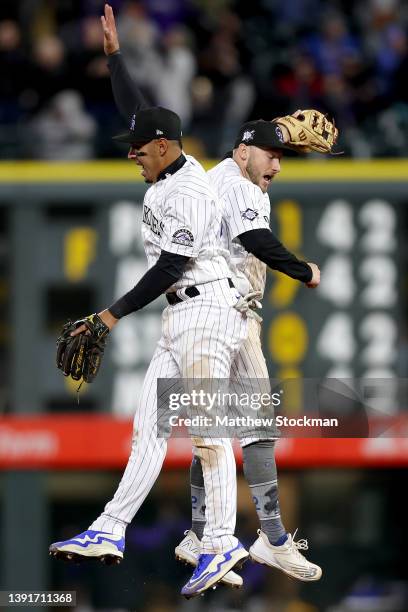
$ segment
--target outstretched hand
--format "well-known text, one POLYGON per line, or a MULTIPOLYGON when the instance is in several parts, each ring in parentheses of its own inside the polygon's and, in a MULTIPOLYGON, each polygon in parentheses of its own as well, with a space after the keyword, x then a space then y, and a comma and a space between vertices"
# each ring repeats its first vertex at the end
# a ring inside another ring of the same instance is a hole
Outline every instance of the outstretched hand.
POLYGON ((104 7, 104 16, 101 16, 101 21, 103 30, 104 38, 104 50, 106 55, 111 55, 119 50, 119 43, 118 36, 116 28, 115 20, 112 7, 106 3, 104 7))
POLYGON ((308 262, 308 264, 312 271, 312 279, 305 285, 309 288, 315 288, 319 285, 320 281, 320 271, 319 267, 315 264, 310 262, 308 262))

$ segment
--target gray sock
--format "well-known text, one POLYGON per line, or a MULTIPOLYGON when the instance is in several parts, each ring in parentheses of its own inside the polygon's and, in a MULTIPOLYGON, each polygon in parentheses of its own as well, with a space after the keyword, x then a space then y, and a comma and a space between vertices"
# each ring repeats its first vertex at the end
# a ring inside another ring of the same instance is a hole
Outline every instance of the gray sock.
POLYGON ((206 521, 205 516, 205 490, 201 462, 199 458, 195 456, 192 461, 190 469, 191 500, 192 512, 192 530, 201 541, 206 521))
POLYGON ((286 531, 281 521, 278 497, 277 472, 274 453, 275 441, 263 440, 243 447, 243 461, 244 475, 250 487, 251 493, 261 525, 261 529, 267 536, 271 544, 282 544, 285 540, 286 531))

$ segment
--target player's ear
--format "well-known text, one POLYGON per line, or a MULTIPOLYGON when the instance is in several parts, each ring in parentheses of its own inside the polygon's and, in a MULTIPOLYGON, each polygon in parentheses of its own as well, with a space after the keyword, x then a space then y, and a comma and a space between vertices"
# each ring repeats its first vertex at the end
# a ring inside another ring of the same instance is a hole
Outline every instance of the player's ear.
POLYGON ((169 147, 169 141, 165 139, 161 138, 157 140, 158 149, 159 153, 160 156, 164 156, 167 152, 169 147))
POLYGON ((248 147, 243 143, 240 143, 239 147, 238 148, 240 158, 244 161, 247 161, 249 153, 248 147))
POLYGON ((244 143, 240 143, 238 150, 239 158, 241 162, 244 165, 245 169, 247 165, 249 160, 250 150, 248 146, 244 143))

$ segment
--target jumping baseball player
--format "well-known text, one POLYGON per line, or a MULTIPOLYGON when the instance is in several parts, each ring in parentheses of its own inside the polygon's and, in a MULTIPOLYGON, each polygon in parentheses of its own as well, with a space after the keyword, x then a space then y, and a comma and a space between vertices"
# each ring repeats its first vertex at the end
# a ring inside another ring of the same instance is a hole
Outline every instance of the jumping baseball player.
MULTIPOLYGON (((225 246, 230 252, 235 284, 243 296, 251 294, 261 300, 264 291, 267 265, 305 283, 309 287, 316 287, 320 280, 320 272, 316 264, 306 264, 287 251, 275 237, 269 228, 270 202, 266 191, 274 177, 280 170, 280 159, 285 147, 284 140, 290 140, 291 134, 286 132, 287 124, 276 125, 264 120, 245 123, 239 133, 232 153, 212 170, 208 174, 223 205, 222 234, 225 246)), ((305 540, 295 542, 291 534, 287 534, 280 517, 277 488, 277 475, 274 454, 275 440, 246 435, 240 439, 244 456, 244 472, 251 489, 261 524, 260 536, 249 551, 253 559, 280 569, 292 576, 305 581, 318 580, 322 573, 320 568, 306 560, 298 550, 308 548, 305 540)), ((112 13, 108 10, 108 23, 105 23, 105 50, 108 56, 114 96, 118 107, 124 117, 128 116, 131 104, 144 104, 140 92, 129 76, 120 53, 112 13)), ((178 558, 193 565, 197 564, 205 519, 205 491, 201 474, 200 460, 194 457, 191 469, 191 490, 193 525, 175 551, 178 558)), ((232 378, 239 380, 243 378, 269 380, 260 340, 260 323, 253 317, 249 322, 249 333, 232 367, 232 378)), ((237 587, 242 586, 242 577, 230 571, 221 581, 237 587)))
MULTIPOLYGON (((169 304, 162 314, 162 334, 143 383, 139 406, 135 416, 131 455, 117 491, 100 516, 86 531, 68 540, 51 544, 51 555, 69 560, 85 557, 99 557, 109 562, 123 558, 126 527, 135 515, 157 478, 166 453, 166 440, 157 436, 157 378, 184 378, 189 379, 206 378, 229 379, 232 362, 247 334, 247 319, 235 306, 240 297, 232 283, 226 257, 227 253, 220 243, 220 206, 204 170, 195 159, 182 153, 180 118, 172 111, 158 107, 138 110, 133 114, 130 129, 116 139, 130 144, 129 158, 142 168, 142 175, 151 185, 144 198, 143 209, 142 238, 148 262, 148 270, 134 288, 107 309, 75 324, 70 336, 75 340, 70 344, 65 336, 57 358, 64 372, 75 379, 84 359, 91 363, 85 367, 85 375, 92 366, 99 339, 105 337, 121 318, 142 308, 164 292, 169 304), (96 341, 92 348, 85 344, 88 340, 88 331, 96 341)), ((230 440, 196 436, 193 440, 196 455, 200 457, 210 510, 201 544, 200 566, 181 592, 188 597, 196 595, 210 587, 234 566, 247 558, 248 553, 234 536, 236 507, 236 474, 234 457, 230 440)))
MULTIPOLYGON (((207 173, 223 205, 223 236, 234 266, 234 282, 243 294, 255 291, 257 300, 261 300, 265 289, 266 267, 278 270, 312 288, 319 284, 320 274, 317 265, 300 261, 286 249, 275 237, 269 228, 270 204, 267 190, 274 177, 280 172, 280 161, 283 151, 282 143, 273 123, 264 121, 251 121, 241 126, 232 153, 207 173)), ((252 559, 280 570, 293 577, 303 581, 316 581, 322 576, 321 568, 307 560, 299 551, 309 548, 306 540, 295 541, 293 536, 286 531, 281 519, 278 497, 278 484, 275 457, 275 438, 260 439, 258 432, 240 435, 243 456, 244 474, 250 488, 260 522, 259 536, 249 550, 252 559)), ((192 510, 192 526, 175 550, 176 558, 194 565, 196 561, 205 520, 205 507, 206 501, 199 458, 194 456, 190 470, 192 510)), ((259 320, 252 318, 249 322, 248 336, 233 363, 231 377, 236 380, 249 379, 258 380, 261 387, 269 378, 260 338, 261 326, 259 320)), ((239 586, 243 579, 231 570, 221 581, 232 586, 239 586)))

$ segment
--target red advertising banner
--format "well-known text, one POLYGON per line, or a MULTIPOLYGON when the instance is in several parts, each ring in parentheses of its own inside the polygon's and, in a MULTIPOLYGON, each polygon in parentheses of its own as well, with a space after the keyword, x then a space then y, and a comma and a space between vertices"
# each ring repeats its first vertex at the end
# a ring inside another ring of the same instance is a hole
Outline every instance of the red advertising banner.
MULTIPOLYGON (((116 418, 109 415, 75 415, 8 416, 0 418, 0 469, 122 469, 127 462, 132 438, 132 421, 116 418)), ((399 467, 408 466, 408 437, 390 437, 345 439, 289 438, 280 440, 277 445, 277 459, 280 468, 348 467, 399 467)), ((190 464, 192 453, 191 441, 187 438, 170 438, 164 467, 171 469, 186 467, 190 464)), ((237 463, 242 460, 238 444, 236 450, 237 463)))

